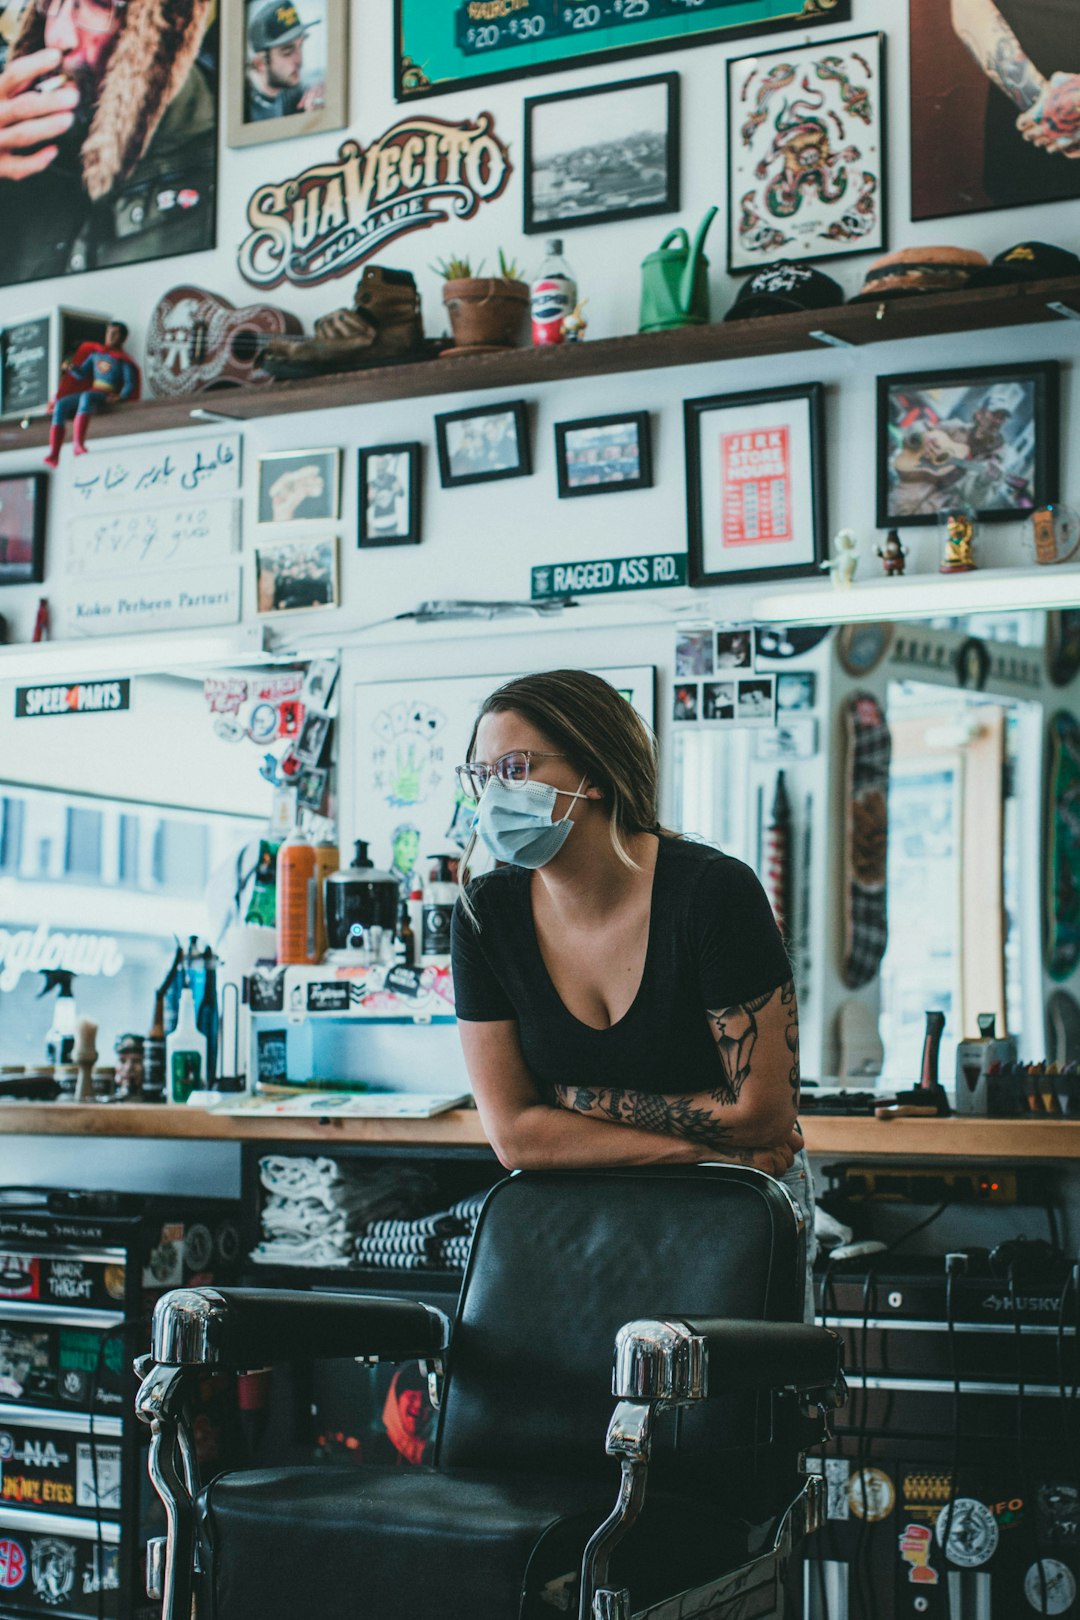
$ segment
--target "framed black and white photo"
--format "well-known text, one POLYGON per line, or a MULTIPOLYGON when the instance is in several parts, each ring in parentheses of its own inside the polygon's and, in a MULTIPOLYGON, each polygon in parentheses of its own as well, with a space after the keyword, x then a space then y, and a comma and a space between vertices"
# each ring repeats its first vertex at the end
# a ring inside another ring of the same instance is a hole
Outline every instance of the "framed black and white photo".
POLYGON ((45 513, 47 473, 33 473, 0 477, 0 586, 39 583, 44 580, 45 513))
POLYGON ((226 10, 225 95, 228 146, 235 147, 255 145, 343 128, 348 123, 348 0, 235 0, 226 10))
POLYGON ((978 522, 1014 521, 1058 498, 1058 363, 1036 362, 1030 364, 978 367, 878 377, 877 523, 880 527, 935 524, 952 509, 968 510, 978 522))
POLYGON ((653 482, 649 414, 638 411, 555 424, 558 493, 560 498, 598 494, 651 487, 653 482))
POLYGON ((375 546, 418 543, 420 539, 419 492, 421 446, 417 443, 402 443, 361 449, 359 453, 359 520, 358 543, 362 546, 375 546))
POLYGON ((435 422, 441 483, 444 488, 527 475, 531 472, 526 403, 519 400, 491 406, 476 406, 435 416, 435 422))
POLYGON ((261 540, 255 549, 256 610, 259 615, 266 615, 338 606, 337 539, 320 536, 304 536, 286 540, 261 540))
POLYGON ((676 72, 530 98, 524 102, 524 233, 541 234, 679 210, 679 77, 676 72))
POLYGON ((733 274, 753 270, 781 261, 797 262, 882 251, 886 248, 884 35, 871 33, 850 38, 807 43, 730 60, 727 65, 728 267, 733 274))
POLYGON ((816 383, 766 391, 693 399, 684 404, 690 584, 696 586, 815 576, 826 555, 823 387, 816 383))
POLYGON ((267 454, 258 458, 258 488, 257 521, 260 525, 306 524, 338 519, 340 507, 340 449, 328 448, 267 454))

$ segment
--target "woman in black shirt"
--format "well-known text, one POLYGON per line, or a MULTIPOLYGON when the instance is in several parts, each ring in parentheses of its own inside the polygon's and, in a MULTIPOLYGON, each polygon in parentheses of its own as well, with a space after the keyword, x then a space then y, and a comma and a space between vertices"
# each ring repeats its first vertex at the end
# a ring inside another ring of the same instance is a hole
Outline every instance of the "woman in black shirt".
POLYGON ((652 737, 627 700, 606 682, 582 671, 563 670, 511 680, 485 700, 459 775, 479 804, 475 833, 503 866, 473 881, 454 910, 452 942, 454 986, 460 1034, 477 1104, 489 1140, 507 1168, 554 1168, 736 1160, 784 1177, 810 1215, 808 1172, 796 1123, 799 1084, 797 1003, 787 956, 764 892, 750 868, 710 847, 679 838, 659 828, 657 765, 652 737))

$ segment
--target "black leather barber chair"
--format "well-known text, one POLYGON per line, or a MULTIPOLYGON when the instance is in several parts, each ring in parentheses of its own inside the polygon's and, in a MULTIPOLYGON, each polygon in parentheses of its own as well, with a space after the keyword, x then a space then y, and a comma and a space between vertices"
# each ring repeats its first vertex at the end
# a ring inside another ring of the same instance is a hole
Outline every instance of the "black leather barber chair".
POLYGON ((844 1393, 838 1335, 803 1323, 801 1215, 781 1184, 752 1169, 701 1166, 626 1172, 518 1174, 492 1189, 477 1227, 455 1321, 422 1304, 390 1298, 211 1288, 176 1290, 158 1302, 137 1410, 153 1428, 149 1470, 167 1511, 168 1539, 150 1546, 150 1594, 164 1598, 163 1619, 205 1620, 550 1620, 562 1613, 584 1620, 767 1620, 784 1615, 790 1551, 821 1517, 820 1478, 801 1473, 802 1449, 821 1440, 844 1393), (441 1411, 433 1468, 313 1466, 232 1471, 200 1486, 183 1414, 206 1368, 251 1368, 297 1357, 421 1360, 441 1411))

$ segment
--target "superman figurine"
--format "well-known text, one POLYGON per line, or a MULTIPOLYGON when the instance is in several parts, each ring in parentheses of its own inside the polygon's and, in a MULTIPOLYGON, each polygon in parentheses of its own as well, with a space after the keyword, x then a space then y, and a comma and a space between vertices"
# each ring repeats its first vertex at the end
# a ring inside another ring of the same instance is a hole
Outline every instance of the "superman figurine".
POLYGON ((51 404, 52 420, 46 465, 56 467, 65 435, 65 424, 72 418, 74 455, 86 454, 86 436, 91 416, 108 406, 140 397, 141 385, 140 369, 123 348, 129 330, 123 322, 113 321, 106 328, 103 344, 90 342, 80 345, 61 378, 57 393, 51 404))

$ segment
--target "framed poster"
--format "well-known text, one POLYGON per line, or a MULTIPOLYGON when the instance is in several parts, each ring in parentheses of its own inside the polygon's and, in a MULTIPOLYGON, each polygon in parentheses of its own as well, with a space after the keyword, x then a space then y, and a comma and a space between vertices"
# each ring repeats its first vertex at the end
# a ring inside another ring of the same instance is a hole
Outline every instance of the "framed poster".
MULTIPOLYGON (((512 676, 512 672, 461 677, 409 679, 357 684, 354 689, 354 760, 352 819, 364 828, 373 860, 407 884, 422 857, 442 851, 465 848, 475 811, 473 801, 466 800, 454 774, 454 765, 463 762, 476 715, 485 698, 512 676)), ((622 693, 650 727, 654 728, 654 665, 595 669, 622 693)))
POLYGON ((829 22, 850 21, 851 0, 697 0, 693 5, 666 0, 518 0, 514 4, 467 0, 395 0, 396 97, 402 101, 468 87, 637 55, 829 22))
POLYGON ((208 250, 215 246, 217 150, 218 8, 206 0, 83 0, 76 24, 69 7, 32 0, 7 0, 1 19, 5 71, 27 75, 28 95, 5 100, 7 147, 32 153, 20 175, 0 181, 4 242, 0 263, 0 286, 25 283, 208 250), (61 52, 64 72, 38 65, 43 49, 61 52), (67 121, 62 133, 55 127, 57 114, 67 121))
POLYGON ((0 586, 43 582, 44 578, 45 506, 48 477, 44 472, 0 477, 0 586))
POLYGON ((688 400, 684 406, 690 584, 694 586, 817 575, 826 556, 823 386, 814 384, 789 388, 688 400))
POLYGON ((802 262, 856 253, 881 252, 886 248, 884 35, 872 33, 732 59, 727 63, 728 173, 728 268, 733 274, 783 260, 802 262))
POLYGON ((347 124, 348 14, 345 0, 235 0, 228 13, 224 72, 228 146, 241 147, 340 129, 347 124))
POLYGON ((364 547, 399 544, 414 544, 420 542, 420 469, 421 445, 415 442, 383 445, 359 450, 359 511, 358 544, 364 547))
POLYGON ((524 232, 530 234, 553 232, 679 210, 679 74, 671 73, 526 99, 524 105, 524 232))
POLYGON ((911 164, 911 214, 915 221, 1080 197, 1080 124, 1077 119, 1076 76, 1080 71, 1080 32, 1074 7, 1049 0, 1026 0, 972 7, 942 4, 940 0, 909 0, 911 164))
POLYGON ((1054 361, 1026 365, 994 366, 878 377, 877 520, 879 526, 937 524, 942 515, 957 507, 967 510, 979 521, 1015 521, 1056 499, 1058 478, 1058 366, 1054 361))

